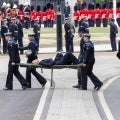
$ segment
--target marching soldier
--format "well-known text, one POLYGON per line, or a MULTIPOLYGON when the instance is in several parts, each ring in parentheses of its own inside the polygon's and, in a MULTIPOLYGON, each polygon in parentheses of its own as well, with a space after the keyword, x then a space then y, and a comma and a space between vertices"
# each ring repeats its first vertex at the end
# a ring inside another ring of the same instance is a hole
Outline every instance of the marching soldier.
POLYGON ((6 82, 6 86, 5 86, 4 90, 12 90, 13 88, 13 75, 15 75, 15 76, 19 81, 22 86, 23 91, 24 90, 27 89, 27 83, 26 81, 20 73, 19 70, 19 66, 15 64, 17 63, 20 63, 19 51, 18 50, 18 45, 16 41, 16 40, 13 39, 12 34, 13 33, 6 33, 5 36, 6 41, 8 42, 8 46, 9 60, 8 69, 8 73, 6 82))
POLYGON ((113 19, 113 3, 111 2, 109 3, 108 16, 109 20, 113 19))
POLYGON ((78 27, 79 18, 80 14, 79 14, 77 6, 74 6, 74 11, 73 15, 74 17, 74 21, 75 27, 78 27))
POLYGON ((41 11, 41 7, 39 6, 37 6, 36 17, 36 19, 38 19, 40 27, 41 27, 42 19, 43 16, 41 11))
POLYGON ((1 35, 3 43, 3 54, 7 54, 7 41, 5 39, 5 33, 9 32, 8 31, 7 19, 3 19, 1 29, 1 35))
POLYGON ((24 25, 24 14, 23 9, 23 5, 20 5, 20 8, 18 12, 18 16, 20 16, 20 19, 23 25, 24 25))
MULTIPOLYGON (((27 63, 32 63, 32 61, 38 58, 37 55, 38 43, 35 39, 35 34, 34 33, 32 34, 28 34, 29 41, 30 41, 27 47, 20 48, 20 49, 25 50, 29 50, 27 54, 26 52, 26 57, 28 58, 27 63)), ((31 88, 31 73, 36 77, 38 81, 42 86, 43 87, 44 87, 46 83, 46 79, 39 74, 36 70, 37 69, 33 68, 27 67, 26 72, 26 79, 29 84, 28 87, 31 88)))
POLYGON ((99 3, 96 4, 96 9, 94 10, 95 12, 95 17, 96 27, 101 27, 101 7, 99 3))
POLYGON ((47 9, 45 5, 43 8, 43 20, 44 28, 48 27, 47 26, 47 15, 46 11, 47 9))
POLYGON ((108 6, 105 4, 104 3, 101 11, 102 17, 103 27, 107 27, 108 21, 108 9, 106 7, 108 6))
POLYGON ((53 9, 53 5, 52 3, 50 9, 51 7, 51 26, 49 27, 53 27, 54 26, 55 18, 55 11, 53 9))

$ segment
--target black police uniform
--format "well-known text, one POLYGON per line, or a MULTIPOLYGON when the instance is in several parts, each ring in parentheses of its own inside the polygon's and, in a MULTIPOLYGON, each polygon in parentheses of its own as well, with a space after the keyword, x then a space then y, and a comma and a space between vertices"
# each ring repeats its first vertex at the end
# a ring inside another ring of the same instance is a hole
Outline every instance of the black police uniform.
POLYGON ((38 43, 38 52, 39 50, 39 46, 40 34, 40 26, 36 21, 35 24, 33 26, 33 31, 35 34, 35 39, 38 43))
POLYGON ((20 59, 18 49, 18 45, 16 41, 17 40, 11 39, 10 41, 9 39, 8 46, 9 59, 10 57, 8 67, 8 73, 6 83, 6 90, 12 90, 13 88, 13 73, 15 76, 19 81, 22 86, 23 89, 26 89, 27 87, 27 82, 24 78, 20 73, 19 70, 19 66, 17 65, 12 65, 12 63, 20 63, 20 59))
POLYGON ((18 27, 16 23, 12 22, 10 25, 9 29, 9 33, 10 31, 17 42, 18 39, 18 27))
POLYGON ((116 51, 117 50, 116 43, 116 35, 118 32, 118 31, 117 27, 115 23, 111 23, 110 26, 110 39, 112 50, 112 51, 116 51))
POLYGON ((71 24, 69 23, 65 23, 64 27, 65 31, 65 40, 66 52, 71 51, 73 52, 73 38, 74 36, 71 31, 71 24))
POLYGON ((1 28, 1 35, 3 42, 3 54, 6 54, 7 52, 7 41, 5 39, 5 35, 4 34, 8 32, 8 26, 6 25, 2 25, 1 28))
MULTIPOLYGON (((18 30, 18 41, 19 47, 23 47, 23 27, 22 22, 19 21, 17 24, 18 30)), ((23 50, 20 50, 20 54, 23 54, 23 50)))
POLYGON ((64 10, 65 17, 69 17, 70 13, 70 6, 66 6, 65 5, 64 10))
POLYGON ((89 42, 84 43, 84 49, 83 47, 84 52, 83 55, 84 53, 83 62, 85 65, 86 63, 86 67, 83 67, 81 68, 82 72, 82 88, 83 90, 87 90, 87 76, 89 76, 89 77, 95 86, 95 89, 98 89, 96 90, 100 89, 100 88, 103 83, 93 74, 92 69, 93 71, 93 66, 95 62, 94 53, 94 46, 92 42, 91 41, 87 41, 89 42))
MULTIPOLYGON (((20 49, 25 50, 29 50, 32 52, 26 56, 28 57, 27 63, 32 63, 32 61, 38 58, 37 55, 38 42, 34 39, 32 40, 31 40, 27 47, 20 48, 20 49)), ((46 79, 39 74, 36 70, 36 68, 33 68, 27 67, 26 72, 26 79, 29 84, 28 87, 31 88, 31 73, 36 77, 38 81, 42 86, 43 87, 45 85, 46 81, 46 79)))

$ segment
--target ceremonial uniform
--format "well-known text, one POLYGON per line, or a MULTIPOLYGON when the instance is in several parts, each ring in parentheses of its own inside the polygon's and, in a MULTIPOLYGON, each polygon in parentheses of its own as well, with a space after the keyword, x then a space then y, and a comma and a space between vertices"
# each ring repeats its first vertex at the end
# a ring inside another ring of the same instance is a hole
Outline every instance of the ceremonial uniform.
POLYGON ((34 21, 36 18, 36 11, 34 11, 34 6, 31 6, 30 16, 31 26, 33 29, 34 21))
POLYGON ((24 25, 24 16, 23 5, 20 5, 20 8, 18 12, 18 16, 20 16, 20 19, 23 25, 24 25))
POLYGON ((78 27, 79 17, 80 16, 79 12, 76 5, 75 7, 74 5, 74 11, 73 15, 74 17, 74 21, 75 27, 78 27))
POLYGON ((43 11, 43 20, 44 28, 48 27, 47 26, 47 15, 46 10, 46 6, 44 6, 43 11))
MULTIPOLYGON (((27 47, 19 48, 23 50, 28 50, 31 52, 27 54, 26 53, 27 59, 28 57, 27 63, 32 63, 32 61, 38 58, 37 55, 38 43, 35 39, 31 39, 27 47)), ((46 79, 39 74, 36 70, 36 68, 33 68, 27 67, 26 72, 26 79, 29 84, 28 87, 31 88, 31 73, 36 77, 38 81, 42 86, 43 88, 46 83, 46 79)), ((30 37, 31 36, 35 36, 35 34, 29 34, 28 36, 30 37)))
POLYGON ((55 18, 55 11, 53 9, 53 4, 51 4, 51 26, 49 27, 53 27, 54 26, 55 18))
MULTIPOLYGON (((26 89, 27 87, 27 82, 26 81, 20 73, 19 70, 19 66, 14 63, 20 63, 19 51, 18 50, 18 45, 16 41, 17 40, 12 39, 12 37, 8 40, 8 46, 9 60, 8 69, 8 73, 6 83, 6 88, 3 89, 6 90, 12 90, 13 88, 13 75, 15 75, 15 76, 19 81, 22 86, 23 89, 26 89)), ((6 33, 5 36, 12 36, 12 34, 13 33, 6 33)))
POLYGON ((95 15, 96 27, 101 27, 101 13, 100 4, 96 4, 96 9, 93 11, 95 11, 95 15))

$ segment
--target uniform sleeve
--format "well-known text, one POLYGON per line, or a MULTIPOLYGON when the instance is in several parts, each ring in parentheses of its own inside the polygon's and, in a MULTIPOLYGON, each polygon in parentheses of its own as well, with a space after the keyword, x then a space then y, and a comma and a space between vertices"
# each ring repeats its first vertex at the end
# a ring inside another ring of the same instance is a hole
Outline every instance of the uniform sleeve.
POLYGON ((86 45, 85 48, 83 61, 84 64, 87 64, 89 59, 91 48, 89 45, 86 45))
POLYGON ((32 43, 31 44, 30 42, 29 47, 31 51, 31 53, 28 57, 29 59, 37 55, 37 53, 35 45, 32 43))

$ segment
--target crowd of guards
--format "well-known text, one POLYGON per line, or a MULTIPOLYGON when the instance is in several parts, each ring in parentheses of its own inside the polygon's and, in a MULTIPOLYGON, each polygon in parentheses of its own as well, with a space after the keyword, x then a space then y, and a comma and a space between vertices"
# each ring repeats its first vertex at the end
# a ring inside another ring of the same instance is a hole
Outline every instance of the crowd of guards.
MULTIPOLYGON (((85 17, 86 16, 87 16, 90 28, 91 27, 102 27, 100 26, 107 27, 109 25, 109 21, 111 18, 112 20, 114 16, 113 15, 113 2, 106 3, 102 4, 96 3, 97 4, 91 3, 90 3, 87 5, 84 1, 81 5, 77 5, 77 3, 74 7, 74 13, 73 13, 75 25, 77 27, 81 21, 81 19, 85 17)), ((117 15, 116 18, 118 24, 120 27, 120 2, 117 2, 116 15, 117 15)))
POLYGON ((44 25, 44 27, 53 27, 55 19, 55 11, 53 9, 53 4, 47 3, 46 7, 45 5, 44 7, 39 5, 35 8, 34 6, 30 6, 26 1, 25 5, 21 5, 17 6, 16 4, 12 5, 8 3, 6 5, 5 1, 1 7, 0 12, 0 18, 1 20, 5 18, 8 20, 8 26, 12 18, 14 18, 18 16, 20 17, 20 20, 24 26, 24 27, 28 29, 28 28, 33 27, 34 23, 34 22, 37 18, 37 21, 38 19, 40 26, 42 22, 44 25), (43 9, 41 9, 42 7, 43 7, 43 9))

